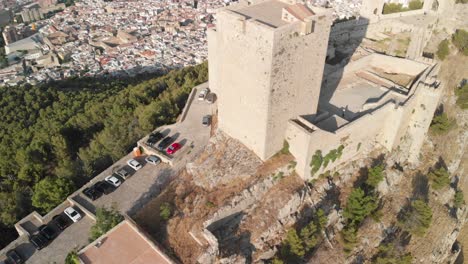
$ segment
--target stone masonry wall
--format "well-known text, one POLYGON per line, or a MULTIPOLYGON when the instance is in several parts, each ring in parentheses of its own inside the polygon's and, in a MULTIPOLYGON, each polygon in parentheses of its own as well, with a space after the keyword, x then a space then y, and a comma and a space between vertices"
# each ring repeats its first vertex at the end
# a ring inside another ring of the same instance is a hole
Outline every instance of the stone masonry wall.
POLYGON ((215 39, 216 45, 215 50, 217 58, 214 65, 210 65, 210 73, 217 73, 214 90, 217 94, 218 106, 219 128, 240 141, 261 157, 264 152, 264 144, 267 131, 266 126, 268 114, 269 89, 271 70, 274 35, 270 27, 255 21, 248 20, 243 16, 228 10, 223 10, 218 13, 217 20, 217 27, 215 39))
POLYGON ((438 67, 429 67, 422 75, 413 86, 407 100, 401 104, 391 101, 384 103, 380 108, 357 119, 333 132, 328 132, 320 129, 309 123, 305 125, 312 127, 314 131, 307 130, 293 121, 289 122, 286 138, 289 144, 289 150, 297 160, 296 172, 304 179, 308 180, 327 170, 331 170, 341 164, 354 159, 363 153, 368 152, 378 146, 382 146, 389 150, 401 150, 406 153, 404 162, 417 163, 419 152, 441 95, 442 88, 434 78, 438 71, 438 67), (343 154, 338 160, 319 170, 315 175, 311 175, 310 161, 317 150, 321 150, 324 157, 330 150, 339 148, 340 144, 344 146, 343 154))

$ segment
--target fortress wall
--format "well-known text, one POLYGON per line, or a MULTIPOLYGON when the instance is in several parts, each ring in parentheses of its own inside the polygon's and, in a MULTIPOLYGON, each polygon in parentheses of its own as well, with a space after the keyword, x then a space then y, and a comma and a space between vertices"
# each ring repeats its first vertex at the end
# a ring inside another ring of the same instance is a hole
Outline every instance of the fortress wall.
POLYGON ((219 98, 218 103, 219 128, 240 141, 251 149, 262 158, 264 158, 264 144, 267 132, 266 126, 268 114, 269 92, 274 36, 272 28, 257 21, 248 20, 243 16, 227 10, 223 10, 218 13, 217 32, 215 33, 216 43, 214 49, 220 51, 212 56, 218 57, 215 61, 215 65, 210 65, 210 68, 215 67, 211 72, 217 72, 218 77, 215 81, 215 90, 219 98))
POLYGON ((386 140, 386 136, 382 131, 387 122, 388 118, 396 106, 392 101, 373 112, 365 115, 354 121, 342 127, 333 133, 322 130, 318 130, 310 133, 297 127, 293 122, 289 122, 288 132, 286 137, 290 146, 289 150, 297 160, 296 171, 304 180, 309 180, 328 170, 332 170, 342 163, 349 162, 357 157, 361 154, 369 151, 386 140), (321 151, 323 156, 333 149, 337 149, 342 144, 344 147, 341 158, 334 162, 330 162, 327 167, 323 167, 314 175, 310 175, 310 162, 317 149, 321 151), (307 146, 306 150, 303 146, 307 146))
POLYGON ((420 76, 411 89, 408 99, 404 102, 398 104, 393 101, 389 101, 377 109, 359 118, 331 133, 318 128, 314 131, 306 130, 292 121, 289 122, 286 138, 290 145, 289 150, 297 160, 296 171, 303 179, 308 180, 315 177, 327 170, 333 170, 342 163, 349 162, 362 154, 370 152, 377 146, 383 146, 389 151, 403 151, 403 162, 418 163, 420 150, 425 138, 442 93, 442 87, 438 86, 435 77, 438 71, 438 66, 430 67, 420 76), (310 174, 310 163, 317 150, 321 150, 323 157, 331 150, 336 149, 341 145, 345 146, 341 158, 334 162, 330 162, 326 168, 322 168, 314 175, 310 174))
POLYGON ((400 124, 394 140, 393 149, 397 149, 404 148, 408 162, 414 163, 418 161, 419 156, 419 152, 425 138, 433 117, 434 113, 438 106, 443 88, 440 86, 437 88, 431 86, 436 81, 434 77, 438 71, 438 66, 436 66, 427 70, 414 85, 412 88, 412 95, 400 108, 401 116, 398 120, 400 124))

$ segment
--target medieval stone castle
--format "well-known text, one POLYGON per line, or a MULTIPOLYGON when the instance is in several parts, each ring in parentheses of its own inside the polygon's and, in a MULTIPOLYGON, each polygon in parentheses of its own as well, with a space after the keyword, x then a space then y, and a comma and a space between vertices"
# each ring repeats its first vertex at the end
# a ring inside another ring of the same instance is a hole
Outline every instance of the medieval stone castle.
POLYGON ((208 31, 210 88, 218 95, 218 117, 220 129, 243 143, 264 160, 270 158, 287 144, 291 153, 297 160, 296 172, 305 179, 309 179, 339 164, 344 163, 377 148, 393 151, 405 150, 406 154, 401 162, 417 162, 419 153, 441 93, 440 83, 436 79, 438 65, 432 60, 421 57, 423 43, 429 38, 425 32, 399 22, 381 16, 383 1, 364 1, 360 19, 332 25, 332 13, 327 9, 307 6, 294 0, 258 0, 241 2, 221 10, 217 14, 217 26, 208 31), (411 41, 407 56, 395 57, 365 51, 340 65, 326 64, 326 60, 334 57, 334 49, 337 45, 349 42, 357 42, 383 30, 420 32, 416 39, 411 41), (310 163, 314 158, 328 161, 318 167, 310 163))

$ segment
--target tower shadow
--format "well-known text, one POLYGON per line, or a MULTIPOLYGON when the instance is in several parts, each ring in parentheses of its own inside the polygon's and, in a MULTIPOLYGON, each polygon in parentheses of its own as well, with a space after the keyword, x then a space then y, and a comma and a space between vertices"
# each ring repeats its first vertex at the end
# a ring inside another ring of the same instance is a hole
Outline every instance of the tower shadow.
POLYGON ((345 67, 352 61, 352 57, 356 52, 366 36, 369 24, 369 19, 364 17, 345 21, 337 20, 333 23, 330 33, 326 60, 322 77, 322 82, 317 114, 311 119, 319 123, 318 117, 325 112, 336 115, 349 121, 351 121, 357 117, 358 113, 353 112, 349 107, 343 107, 335 105, 330 102, 344 76, 345 67))

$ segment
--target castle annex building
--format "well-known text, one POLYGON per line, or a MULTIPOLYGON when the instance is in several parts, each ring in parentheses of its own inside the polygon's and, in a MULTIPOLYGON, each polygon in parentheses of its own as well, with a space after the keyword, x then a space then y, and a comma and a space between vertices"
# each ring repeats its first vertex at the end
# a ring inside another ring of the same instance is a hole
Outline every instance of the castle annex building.
MULTIPOLYGON (((331 14, 327 9, 306 6, 293 0, 261 0, 237 4, 218 11, 216 27, 208 31, 210 88, 218 95, 218 112, 219 128, 231 136, 239 140, 264 160, 272 156, 282 148, 285 140, 289 143, 289 149, 297 161, 296 171, 303 179, 308 179, 351 159, 377 148, 395 151, 405 147, 407 159, 401 162, 416 162, 425 135, 441 95, 440 82, 435 79, 439 68, 434 61, 418 57, 412 60, 368 52, 347 62, 344 67, 326 67, 326 58, 333 54, 332 39, 341 28, 335 25, 331 32, 332 21, 331 14), (327 159, 326 165, 312 168, 311 161, 314 156, 320 159, 327 159)), ((366 35, 366 28, 352 21, 355 25, 348 37, 366 35)), ((371 20, 363 17, 358 22, 367 22, 371 20)))

